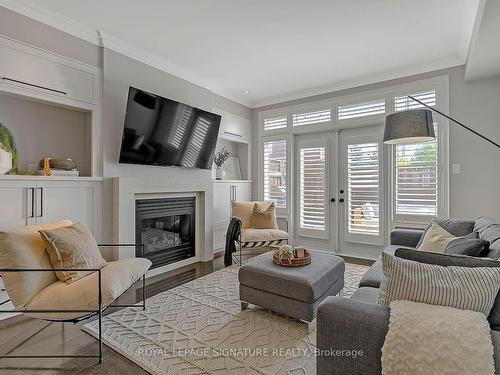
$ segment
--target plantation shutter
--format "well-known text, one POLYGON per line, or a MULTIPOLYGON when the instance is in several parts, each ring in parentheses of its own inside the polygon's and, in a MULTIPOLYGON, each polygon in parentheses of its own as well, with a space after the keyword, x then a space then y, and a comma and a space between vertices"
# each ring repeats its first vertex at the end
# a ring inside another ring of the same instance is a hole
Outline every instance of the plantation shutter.
POLYGON ((293 126, 299 126, 317 124, 331 121, 331 109, 325 109, 323 110, 294 114, 293 115, 292 120, 293 126))
POLYGON ((327 223, 326 214, 327 207, 326 198, 328 183, 326 170, 327 166, 326 161, 326 145, 321 141, 317 141, 300 147, 299 160, 300 167, 299 176, 300 180, 299 187, 299 214, 300 218, 299 225, 303 233, 308 230, 319 231, 325 231, 327 223))
MULTIPOLYGON (((395 146, 395 170, 394 205, 396 219, 410 220, 420 217, 423 221, 438 214, 439 193, 438 150, 438 130, 437 123, 434 124, 436 139, 430 142, 395 146)), ((406 96, 395 97, 395 110, 399 111, 424 107, 406 96)), ((434 106, 436 102, 436 90, 430 90, 410 95, 430 106, 434 106)))
POLYGON ((277 207, 286 208, 287 204, 286 174, 287 164, 287 144, 286 140, 276 140, 272 141, 264 141, 264 154, 263 156, 264 164, 263 168, 264 172, 263 180, 264 184, 264 200, 274 201, 277 207))
POLYGON ((273 130, 282 129, 287 127, 287 116, 278 116, 280 117, 266 118, 264 120, 264 130, 267 131, 273 130))
POLYGON ((347 150, 347 183, 348 189, 347 194, 347 209, 348 231, 351 234, 379 236, 380 208, 380 176, 379 143, 373 142, 368 143, 363 143, 349 144, 347 150))
POLYGON ((345 120, 380 114, 385 114, 385 99, 380 100, 370 101, 369 102, 359 103, 347 105, 340 105, 338 108, 338 120, 345 120))

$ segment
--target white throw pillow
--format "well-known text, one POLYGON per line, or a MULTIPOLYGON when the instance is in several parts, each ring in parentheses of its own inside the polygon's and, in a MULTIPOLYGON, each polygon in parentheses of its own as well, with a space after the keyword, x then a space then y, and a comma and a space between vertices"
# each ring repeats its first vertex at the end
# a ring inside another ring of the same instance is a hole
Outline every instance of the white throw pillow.
POLYGON ((488 316, 492 308, 500 286, 500 267, 465 267, 449 266, 445 267, 431 264, 427 264, 395 257, 384 252, 382 256, 383 276, 378 299, 378 303, 387 307, 393 300, 407 300, 435 305, 454 307, 460 309, 481 312, 488 316))
POLYGON ((421 243, 416 249, 429 252, 443 253, 448 243, 457 238, 450 233, 444 229, 437 223, 432 223, 430 227, 426 232, 421 243))

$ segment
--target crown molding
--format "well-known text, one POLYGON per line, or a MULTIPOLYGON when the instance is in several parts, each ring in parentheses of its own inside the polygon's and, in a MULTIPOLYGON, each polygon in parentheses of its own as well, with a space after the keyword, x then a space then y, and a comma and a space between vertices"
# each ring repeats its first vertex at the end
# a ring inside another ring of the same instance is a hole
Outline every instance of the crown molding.
POLYGON ((465 64, 465 57, 451 56, 447 58, 433 62, 406 67, 401 69, 384 72, 377 74, 369 75, 345 81, 332 83, 327 85, 296 91, 277 96, 270 97, 265 99, 252 101, 250 107, 254 109, 290 101, 303 99, 308 97, 331 93, 337 91, 349 89, 396 79, 398 79, 448 68, 459 66, 465 64))

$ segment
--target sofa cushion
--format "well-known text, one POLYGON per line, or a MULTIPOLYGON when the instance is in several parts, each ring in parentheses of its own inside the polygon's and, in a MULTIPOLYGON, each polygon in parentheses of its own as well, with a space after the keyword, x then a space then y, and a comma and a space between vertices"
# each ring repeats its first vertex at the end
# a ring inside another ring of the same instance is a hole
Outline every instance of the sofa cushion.
POLYGON ((480 312, 488 316, 491 311, 500 287, 500 267, 475 267, 477 268, 450 266, 446 267, 433 264, 426 264, 405 259, 383 253, 382 257, 384 277, 380 289, 378 303, 387 306, 393 301, 402 299, 429 304, 452 307, 480 312))
POLYGON ((317 300, 338 280, 344 277, 345 263, 341 257, 314 252, 312 256, 311 264, 300 268, 290 267, 285 267, 274 264, 271 255, 258 257, 241 267, 238 274, 239 282, 243 285, 293 299, 309 303, 313 303, 317 300))
MULTIPOLYGON (((8 231, 0 232, 0 268, 23 269, 29 268, 34 269, 52 269, 49 257, 45 249, 45 245, 39 233, 39 230, 46 230, 69 226, 73 224, 70 220, 62 220, 57 222, 49 223, 44 225, 24 227, 8 231)), ((9 297, 16 308, 22 308, 37 294, 45 288, 58 280, 54 272, 40 272, 5 272, 1 273, 9 297)))
POLYGON ((359 288, 366 287, 379 288, 383 277, 382 264, 381 258, 375 262, 363 276, 360 281, 359 288))
POLYGON ((476 220, 474 231, 479 232, 479 237, 484 240, 489 241, 490 244, 489 247, 488 257, 494 259, 500 258, 500 224, 497 223, 495 219, 488 217, 481 217, 476 220))
POLYGON ((252 221, 253 209, 256 203, 252 201, 231 201, 231 209, 232 207, 231 214, 232 216, 238 218, 241 222, 241 229, 248 228, 252 228, 252 221))
MULTIPOLYGON (((93 310, 98 309, 98 272, 94 272, 70 284, 61 281, 57 281, 44 289, 33 298, 26 306, 27 309, 76 309, 93 310)), ((145 274, 152 264, 150 260, 143 258, 127 258, 118 261, 110 262, 101 270, 102 296, 102 302, 103 306, 109 305, 145 274)), ((74 319, 87 314, 81 313, 29 313, 30 316, 54 320, 61 320, 74 319)))
POLYGON ((357 301, 374 304, 377 304, 377 302, 379 294, 379 290, 378 288, 370 287, 363 287, 359 288, 354 292, 350 298, 357 301))
MULTIPOLYGON (((421 251, 410 251, 407 249, 398 249, 395 254, 398 257, 405 259, 416 261, 421 263, 434 264, 442 266, 477 267, 500 267, 500 262, 487 258, 482 258, 459 255, 455 255, 432 253, 421 251)), ((488 318, 491 328, 495 330, 500 330, 500 291, 497 295, 494 303, 488 318)))
POLYGON ((71 283, 91 273, 90 271, 79 271, 76 269, 100 269, 106 265, 106 262, 102 256, 97 243, 89 230, 83 225, 78 223, 67 227, 38 231, 45 243, 53 269, 59 279, 67 283, 71 283), (59 269, 71 269, 71 271, 59 271, 59 269))
POLYGON ((489 242, 485 240, 479 238, 479 232, 473 232, 469 234, 461 237, 457 237, 453 240, 449 242, 444 251, 445 254, 451 254, 473 256, 486 256, 489 250, 489 242))
POLYGON ((430 227, 426 230, 419 243, 416 249, 420 251, 424 251, 435 252, 443 253, 448 243, 457 238, 457 237, 453 235, 436 223, 431 223, 430 227))
POLYGON ((419 242, 416 247, 418 248, 421 244, 426 233, 431 227, 433 223, 435 223, 442 227, 446 231, 457 237, 463 236, 472 232, 474 229, 475 222, 471 221, 467 221, 452 219, 439 218, 435 218, 429 223, 424 232, 419 242))
POLYGON ((284 231, 277 229, 256 229, 251 228, 247 229, 241 229, 241 242, 258 242, 265 241, 263 242, 288 239, 288 233, 284 231))
POLYGON ((278 229, 275 207, 275 202, 256 202, 253 209, 252 222, 252 228, 257 229, 278 229))

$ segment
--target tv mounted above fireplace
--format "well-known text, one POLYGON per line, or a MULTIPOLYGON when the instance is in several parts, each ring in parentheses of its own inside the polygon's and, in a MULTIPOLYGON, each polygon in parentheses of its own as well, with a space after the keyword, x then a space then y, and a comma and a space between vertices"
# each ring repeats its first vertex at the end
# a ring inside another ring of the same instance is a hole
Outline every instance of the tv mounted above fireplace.
POLYGON ((119 161, 120 163, 188 167, 206 169, 211 169, 221 120, 221 116, 198 108, 169 99, 133 87, 129 87, 129 92, 119 161))

